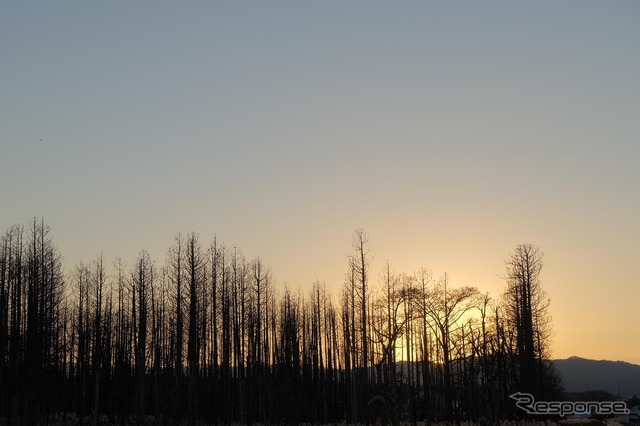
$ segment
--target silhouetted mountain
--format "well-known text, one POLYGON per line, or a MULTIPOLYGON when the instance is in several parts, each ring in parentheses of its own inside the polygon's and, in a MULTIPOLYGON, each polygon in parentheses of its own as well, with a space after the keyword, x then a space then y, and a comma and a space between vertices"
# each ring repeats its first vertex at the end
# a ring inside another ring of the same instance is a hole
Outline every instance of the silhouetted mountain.
POLYGON ((557 371, 562 378, 565 390, 569 392, 579 392, 601 390, 626 398, 636 395, 640 395, 640 365, 633 364, 621 361, 593 360, 573 356, 567 359, 555 360, 553 362, 557 371))

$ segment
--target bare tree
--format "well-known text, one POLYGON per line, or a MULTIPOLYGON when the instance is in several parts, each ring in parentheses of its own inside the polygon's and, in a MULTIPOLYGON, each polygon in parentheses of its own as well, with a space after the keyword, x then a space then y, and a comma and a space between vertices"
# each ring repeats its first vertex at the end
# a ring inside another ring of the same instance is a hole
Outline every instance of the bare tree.
POLYGON ((360 376, 363 383, 368 383, 369 351, 369 343, 367 309, 368 285, 368 270, 370 262, 368 258, 368 250, 366 246, 369 239, 367 234, 363 229, 359 229, 354 232, 352 243, 354 252, 350 258, 350 264, 356 279, 357 284, 355 288, 359 306, 359 321, 361 348, 360 376))
POLYGON ((0 386, 3 412, 7 417, 9 424, 14 417, 19 415, 18 410, 19 404, 20 368, 24 353, 24 346, 22 340, 23 330, 23 311, 25 288, 24 282, 25 278, 24 268, 25 250, 24 227, 20 225, 14 225, 6 232, 2 246, 4 292, 6 296, 6 312, 5 329, 6 337, 2 338, 5 342, 8 359, 0 361, 7 366, 0 378, 0 386))
POLYGON ((188 354, 187 358, 188 368, 188 396, 187 409, 189 422, 194 425, 197 411, 197 384, 199 373, 199 353, 201 345, 199 331, 199 313, 201 308, 199 297, 200 289, 204 284, 204 274, 206 265, 199 240, 199 236, 195 233, 191 233, 187 239, 187 269, 189 288, 189 321, 188 344, 188 354))
POLYGON ((173 245, 169 248, 168 253, 167 266, 170 279, 173 284, 174 298, 173 296, 174 306, 173 316, 174 326, 172 331, 175 347, 173 351, 174 369, 174 391, 173 406, 174 410, 173 415, 176 418, 180 418, 182 414, 181 408, 182 394, 183 361, 184 343, 184 298, 184 283, 186 274, 185 269, 186 244, 181 233, 178 233, 175 237, 173 245))
POLYGON ((460 322, 476 303, 475 297, 478 291, 472 287, 450 288, 447 273, 430 290, 425 301, 429 301, 422 308, 428 315, 430 320, 428 324, 433 332, 440 350, 442 366, 444 375, 443 380, 443 397, 444 415, 448 418, 452 417, 453 411, 452 355, 454 346, 453 332, 460 326, 460 322))
POLYGON ((398 348, 406 329, 410 316, 405 308, 413 303, 408 298, 412 296, 403 286, 405 276, 400 276, 392 272, 391 265, 388 260, 380 278, 381 285, 373 306, 374 317, 372 321, 371 337, 379 348, 379 361, 376 365, 378 376, 379 387, 378 392, 386 396, 386 412, 393 424, 397 424, 399 420, 398 405, 397 373, 396 356, 398 348))
POLYGON ((101 364, 103 348, 102 343, 102 328, 103 292, 106 278, 102 254, 98 255, 93 264, 92 285, 94 293, 94 334, 93 359, 94 391, 94 397, 92 421, 93 425, 96 426, 98 422, 100 394, 100 382, 101 364))
POLYGON ((543 391, 543 369, 542 360, 546 354, 550 332, 550 324, 548 310, 550 301, 542 287, 540 277, 543 265, 543 255, 538 248, 530 244, 522 244, 517 246, 514 253, 505 261, 506 271, 507 289, 504 295, 509 324, 515 329, 519 370, 520 391, 538 394, 543 391))
POLYGON ((134 269, 131 275, 131 282, 134 296, 133 309, 133 314, 137 317, 136 326, 134 330, 136 335, 135 368, 136 374, 137 420, 138 424, 142 424, 145 411, 145 383, 148 325, 148 319, 149 301, 155 277, 155 269, 148 253, 143 250, 139 255, 134 269))

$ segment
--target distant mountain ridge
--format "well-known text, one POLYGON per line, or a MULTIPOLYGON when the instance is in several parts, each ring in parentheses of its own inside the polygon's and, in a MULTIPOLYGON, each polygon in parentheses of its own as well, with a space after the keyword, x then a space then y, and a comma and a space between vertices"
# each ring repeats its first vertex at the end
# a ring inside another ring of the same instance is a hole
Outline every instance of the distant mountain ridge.
POLYGON ((623 398, 628 398, 634 395, 640 396, 640 365, 633 364, 622 361, 594 360, 573 356, 569 358, 552 361, 562 380, 565 390, 569 392, 577 392, 603 390, 623 398))

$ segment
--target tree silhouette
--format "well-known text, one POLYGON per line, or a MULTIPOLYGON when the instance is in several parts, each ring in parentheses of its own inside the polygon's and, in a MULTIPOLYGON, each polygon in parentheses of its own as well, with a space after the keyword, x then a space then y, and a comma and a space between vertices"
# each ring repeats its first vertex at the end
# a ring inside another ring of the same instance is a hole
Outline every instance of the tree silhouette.
POLYGON ((547 351, 549 335, 549 322, 548 313, 549 301, 542 287, 540 279, 543 264, 542 259, 542 254, 538 248, 528 244, 523 244, 518 246, 513 254, 505 261, 507 272, 507 290, 505 294, 505 306, 507 310, 509 325, 515 329, 519 372, 519 385, 522 392, 528 392, 541 397, 544 392, 544 370, 543 359, 547 351))
POLYGON ((528 390, 546 396, 558 391, 559 383, 547 361, 550 330, 549 303, 540 283, 542 254, 531 245, 521 245, 507 261, 507 289, 501 299, 479 294, 474 287, 453 287, 447 275, 436 281, 426 268, 414 274, 395 273, 387 261, 377 285, 370 283, 368 237, 363 230, 355 231, 344 284, 336 302, 322 281, 313 282, 309 291, 295 293, 277 287, 273 271, 257 256, 248 262, 237 247, 228 248, 215 238, 205 251, 197 233, 177 234, 163 264, 158 267, 144 249, 129 268, 118 257, 111 267, 100 253, 88 264, 80 263, 65 274, 61 256, 44 221, 34 220, 28 227, 13 225, 0 238, 0 423, 53 423, 61 413, 72 413, 96 425, 102 415, 117 423, 145 423, 148 415, 172 424, 221 423, 381 422, 397 424, 401 420, 462 420, 465 416, 499 418, 516 414, 507 395, 528 390))

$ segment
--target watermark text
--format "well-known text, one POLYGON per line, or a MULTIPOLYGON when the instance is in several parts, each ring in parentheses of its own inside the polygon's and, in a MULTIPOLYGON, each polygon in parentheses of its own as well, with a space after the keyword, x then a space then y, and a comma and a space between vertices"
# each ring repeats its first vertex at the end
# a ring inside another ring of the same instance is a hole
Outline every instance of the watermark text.
POLYGON ((584 402, 558 401, 536 401, 532 394, 518 392, 509 396, 514 399, 518 408, 529 414, 542 415, 557 415, 561 416, 574 415, 589 415, 593 416, 598 415, 602 416, 617 415, 626 415, 630 412, 625 403, 621 401, 588 401, 584 402))

